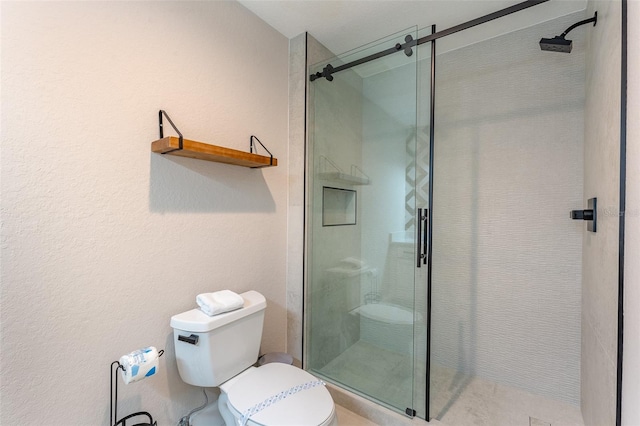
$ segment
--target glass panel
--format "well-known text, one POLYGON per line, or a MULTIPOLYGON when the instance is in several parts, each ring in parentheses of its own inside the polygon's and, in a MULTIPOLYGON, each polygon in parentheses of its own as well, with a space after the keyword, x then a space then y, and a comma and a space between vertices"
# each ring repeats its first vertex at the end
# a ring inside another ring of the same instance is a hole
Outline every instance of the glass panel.
POLYGON ((536 40, 559 32, 585 16, 583 11, 482 41, 480 33, 490 27, 471 29, 438 41, 436 84, 433 213, 430 416, 447 424, 515 424, 545 412, 539 424, 558 422, 580 424, 581 270, 583 227, 568 219, 570 210, 583 204, 583 147, 585 76, 585 32, 576 32, 571 55, 541 51, 536 40))
MULTIPOLYGON (((413 186, 416 207, 426 210, 426 214, 430 219, 431 211, 429 192, 430 152, 430 107, 431 89, 430 85, 431 67, 431 43, 427 43, 417 47, 417 64, 418 104, 415 162, 414 166, 415 182, 413 186)), ((427 286, 428 266, 425 259, 421 268, 415 268, 415 280, 416 284, 414 296, 415 324, 414 360, 415 365, 414 376, 414 405, 418 417, 427 419, 426 395, 428 375, 427 354, 427 329, 428 323, 427 286)), ((431 30, 420 30, 417 37, 422 37, 431 33, 431 30)), ((423 227, 423 244, 427 244, 427 227, 423 227)), ((430 220, 425 223, 430 227, 430 220)))
MULTIPOLYGON (((402 412, 413 407, 414 370, 414 272, 416 263, 415 240, 415 199, 414 195, 416 127, 416 53, 409 57, 400 52, 333 75, 333 82, 322 78, 310 83, 310 97, 308 171, 308 223, 306 309, 306 367, 317 375, 388 407, 402 412), (340 226, 323 226, 323 212, 332 214, 329 220, 353 224, 340 226), (335 197, 326 197, 325 187, 333 189, 335 197), (347 190, 338 198, 335 191, 347 190), (332 199, 333 206, 323 205, 332 199)), ((310 74, 320 71, 328 62, 334 67, 405 42, 405 36, 416 37, 415 29, 392 36, 359 50, 311 67, 310 74)))

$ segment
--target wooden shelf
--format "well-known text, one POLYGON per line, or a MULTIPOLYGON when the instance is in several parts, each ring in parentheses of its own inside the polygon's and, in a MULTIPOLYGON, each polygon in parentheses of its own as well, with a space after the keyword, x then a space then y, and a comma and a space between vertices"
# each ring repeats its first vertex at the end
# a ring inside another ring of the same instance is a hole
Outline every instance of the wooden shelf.
POLYGON ((277 159, 270 157, 218 146, 186 139, 183 139, 183 148, 179 150, 179 138, 174 136, 169 136, 152 142, 151 147, 152 152, 163 154, 174 155, 203 160, 223 163, 253 168, 277 166, 277 159))
POLYGON ((319 173, 319 178, 326 180, 334 181, 350 185, 369 185, 371 180, 367 177, 364 177, 347 174, 340 172, 326 172, 324 173, 319 173))

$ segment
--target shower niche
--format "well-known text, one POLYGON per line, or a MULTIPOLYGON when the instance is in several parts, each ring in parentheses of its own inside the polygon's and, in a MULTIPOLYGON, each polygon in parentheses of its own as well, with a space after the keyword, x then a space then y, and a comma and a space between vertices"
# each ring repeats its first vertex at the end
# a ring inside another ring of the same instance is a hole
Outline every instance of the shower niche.
POLYGON ((357 192, 353 190, 323 186, 322 191, 322 226, 333 226, 356 225, 357 201, 357 192))

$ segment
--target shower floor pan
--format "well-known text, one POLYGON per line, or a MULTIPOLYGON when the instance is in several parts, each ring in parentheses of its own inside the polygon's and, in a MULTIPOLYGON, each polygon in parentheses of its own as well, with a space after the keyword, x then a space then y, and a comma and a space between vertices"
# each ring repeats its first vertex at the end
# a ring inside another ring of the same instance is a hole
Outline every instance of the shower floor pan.
MULTIPOLYGON (((527 391, 474 376, 467 375, 432 362, 431 378, 432 382, 431 416, 445 425, 454 426, 476 425, 481 426, 527 426, 539 424, 535 421, 542 421, 553 426, 584 426, 580 408, 565 402, 534 394, 527 391)), ((359 395, 368 397, 386 407, 402 411, 412 399, 413 385, 413 360, 409 355, 387 350, 365 341, 360 340, 322 368, 316 372, 327 379, 359 395)), ((424 400, 425 394, 423 387, 416 386, 414 397, 416 401, 424 400)), ((420 376, 426 374, 424 362, 416 362, 416 375, 420 376)))

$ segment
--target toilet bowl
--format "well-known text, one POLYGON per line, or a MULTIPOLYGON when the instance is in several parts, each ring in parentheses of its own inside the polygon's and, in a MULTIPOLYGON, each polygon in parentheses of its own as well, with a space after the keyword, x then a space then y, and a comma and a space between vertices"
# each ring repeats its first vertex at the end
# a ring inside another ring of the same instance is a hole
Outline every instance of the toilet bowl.
POLYGON ((401 306, 383 303, 361 305, 349 313, 359 317, 360 321, 360 339, 364 341, 385 349, 395 352, 407 354, 412 354, 414 350, 414 339, 418 338, 422 335, 423 321, 421 314, 413 311, 401 306))
POLYGON ((276 426, 332 426, 337 425, 335 406, 329 393, 322 382, 307 372, 287 364, 272 363, 256 368, 252 367, 220 386, 221 393, 218 402, 218 408, 227 425, 276 426), (247 417, 246 423, 242 423, 247 417))
POLYGON ((253 367, 258 358, 266 303, 264 296, 253 290, 241 294, 245 304, 240 309, 211 317, 196 309, 172 316, 171 323, 174 333, 175 354, 179 373, 183 381, 194 386, 207 387, 219 387, 221 392, 218 401, 218 410, 227 426, 337 426, 334 402, 324 384, 306 371, 287 364, 275 363, 266 364, 260 367, 253 367))

